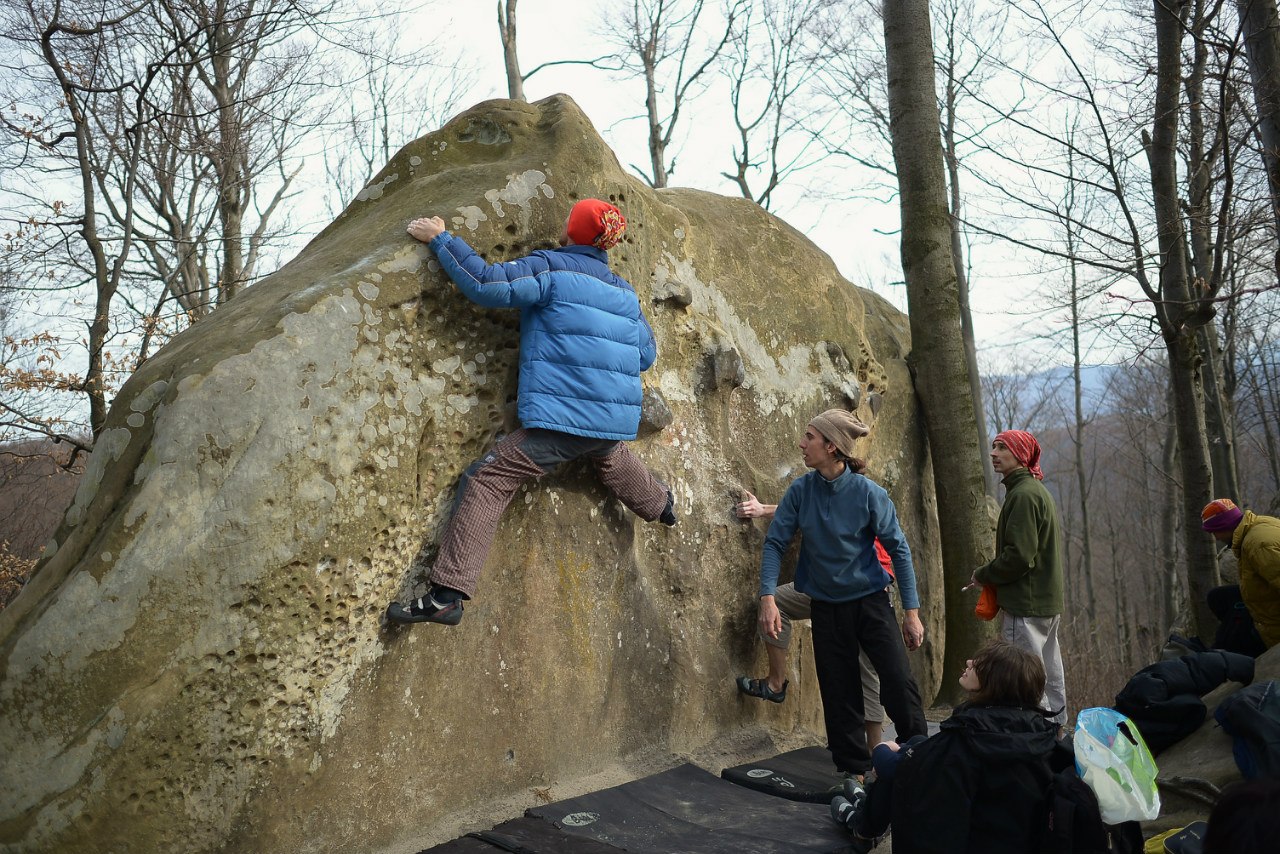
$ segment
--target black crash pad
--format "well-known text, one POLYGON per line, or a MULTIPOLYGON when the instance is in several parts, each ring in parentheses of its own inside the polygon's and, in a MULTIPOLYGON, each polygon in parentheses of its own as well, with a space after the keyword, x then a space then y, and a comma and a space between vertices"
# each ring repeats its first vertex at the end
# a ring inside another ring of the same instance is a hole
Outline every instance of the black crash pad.
POLYGON ((472 833, 425 850, 418 854, 622 854, 621 849, 590 838, 568 834, 545 819, 525 816, 501 824, 491 830, 472 833))
POLYGON ((843 780, 833 763, 830 752, 824 747, 812 746, 789 751, 779 755, 724 769, 720 776, 732 783, 788 800, 829 805, 833 797, 831 789, 842 785, 843 780))
POLYGON ((612 788, 528 810, 526 815, 541 817, 572 834, 589 837, 636 854, 670 854, 674 852, 696 852, 700 854, 783 854, 787 852, 853 852, 848 833, 830 819, 828 806, 787 801, 730 783, 690 763, 670 770, 612 788))

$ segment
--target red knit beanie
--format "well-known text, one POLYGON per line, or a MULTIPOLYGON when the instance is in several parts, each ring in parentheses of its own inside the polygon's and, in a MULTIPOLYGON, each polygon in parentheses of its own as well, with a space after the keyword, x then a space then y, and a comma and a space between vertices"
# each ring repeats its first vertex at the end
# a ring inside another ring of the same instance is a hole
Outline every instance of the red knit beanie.
POLYGON ((569 237, 574 244, 594 246, 606 251, 617 245, 626 227, 626 221, 621 212, 611 204, 598 199, 584 199, 574 205, 569 215, 566 228, 569 237))

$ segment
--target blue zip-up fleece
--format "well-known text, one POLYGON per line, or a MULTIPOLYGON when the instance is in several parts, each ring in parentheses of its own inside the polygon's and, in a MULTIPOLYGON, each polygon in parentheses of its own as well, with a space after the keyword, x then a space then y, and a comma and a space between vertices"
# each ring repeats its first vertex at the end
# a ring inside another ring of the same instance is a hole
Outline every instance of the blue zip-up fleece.
POLYGON ((897 520, 895 506, 883 487, 846 467, 843 473, 829 482, 814 469, 793 482, 782 498, 766 536, 761 565, 760 596, 774 595, 784 554, 798 530, 803 535, 795 577, 795 588, 818 601, 838 603, 856 600, 881 591, 894 580, 880 565, 873 544, 877 537, 891 557, 904 610, 918 609, 919 602, 910 550, 897 520))
POLYGON ((609 270, 607 253, 595 247, 575 245, 552 250, 540 250, 511 262, 489 265, 460 238, 444 231, 429 244, 447 274, 467 298, 484 307, 521 309, 518 402, 518 415, 524 428, 540 428, 599 439, 628 440, 635 439, 641 414, 642 385, 638 376, 656 360, 656 343, 631 284, 609 270))

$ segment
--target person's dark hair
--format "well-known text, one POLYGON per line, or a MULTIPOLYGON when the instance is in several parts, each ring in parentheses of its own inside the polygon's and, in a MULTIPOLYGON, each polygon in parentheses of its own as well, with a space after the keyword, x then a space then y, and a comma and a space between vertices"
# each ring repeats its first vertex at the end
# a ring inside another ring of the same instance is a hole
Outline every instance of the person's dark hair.
POLYGON ((1280 833, 1280 779, 1265 778, 1233 784, 1227 787, 1210 813, 1203 843, 1203 854, 1244 854, 1273 850, 1280 833))
POLYGON ((972 703, 984 705, 1017 706, 1029 708, 1039 708, 1046 681, 1044 665, 1040 658, 1003 640, 995 639, 984 645, 973 657, 973 667, 979 683, 979 688, 971 698, 972 703))

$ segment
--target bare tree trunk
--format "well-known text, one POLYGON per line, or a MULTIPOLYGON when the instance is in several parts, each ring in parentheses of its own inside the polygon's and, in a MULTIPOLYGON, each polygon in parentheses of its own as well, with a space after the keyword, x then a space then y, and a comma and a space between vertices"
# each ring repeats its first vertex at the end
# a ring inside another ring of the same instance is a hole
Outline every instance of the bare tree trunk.
MULTIPOLYGON (((964 348, 970 387, 969 392, 974 405, 978 435, 984 447, 988 434, 982 400, 981 380, 977 362, 976 341, 970 305, 970 290, 960 223, 962 199, 959 180, 959 159, 956 146, 956 115, 957 97, 955 73, 955 46, 950 44, 948 52, 946 93, 945 97, 944 152, 949 192, 949 218, 951 249, 956 277, 957 295, 961 324, 961 336, 964 348)), ((989 454, 981 453, 981 457, 986 493, 994 499, 997 495, 997 480, 989 454)), ((948 30, 948 39, 955 39, 954 20, 948 30)))
POLYGON ((1074 151, 1069 145, 1066 215, 1063 219, 1070 276, 1070 304, 1072 347, 1072 368, 1074 415, 1074 428, 1072 434, 1079 504, 1082 566, 1086 592, 1086 607, 1091 620, 1095 615, 1094 574, 1089 509, 1089 472, 1086 466, 1085 448, 1087 423, 1083 403, 1082 359, 1080 306, 1081 300, 1078 270, 1076 223, 1076 183, 1074 179, 1074 151))
POLYGON ((943 555, 947 622, 941 699, 956 699, 960 691, 956 684, 967 657, 988 633, 986 626, 970 616, 974 600, 961 590, 974 569, 988 560, 993 549, 980 459, 985 449, 976 424, 974 400, 964 391, 971 388, 963 340, 939 127, 928 0, 894 0, 886 5, 884 19, 891 137, 900 191, 902 223, 901 259, 907 287, 912 338, 911 359, 931 446, 943 555))
POLYGON ((1211 637, 1216 621, 1204 600, 1216 577, 1216 557, 1212 539, 1200 529, 1200 511, 1212 498, 1212 476, 1206 438, 1200 353, 1195 332, 1208 318, 1193 314, 1185 233, 1178 196, 1177 155, 1177 131, 1182 69, 1181 41, 1185 30, 1186 3, 1171 8, 1161 0, 1153 0, 1157 51, 1157 76, 1153 127, 1147 144, 1160 256, 1159 292, 1163 302, 1155 307, 1168 357, 1175 409, 1173 415, 1179 442, 1183 502, 1182 517, 1187 566, 1189 607, 1193 617, 1193 631, 1202 637, 1211 637))
POLYGON ((1158 490, 1157 494, 1165 497, 1159 507, 1161 552, 1164 584, 1165 624, 1166 629, 1182 622, 1182 611, 1179 557, 1177 547, 1177 523, 1179 512, 1179 502, 1176 497, 1180 492, 1172 481, 1173 472, 1176 466, 1178 446, 1176 429, 1172 417, 1173 397, 1170 389, 1168 412, 1169 419, 1162 448, 1162 476, 1169 480, 1171 488, 1158 490))
POLYGON ((214 162, 218 183, 218 209, 222 227, 221 238, 222 262, 217 288, 218 300, 220 304, 233 298, 244 284, 244 265, 243 226, 246 172, 244 145, 245 141, 239 125, 239 104, 233 81, 234 48, 237 41, 223 22, 215 26, 210 52, 212 78, 210 88, 217 107, 218 123, 217 155, 214 162))
POLYGON ((831 29, 815 27, 813 22, 830 0, 793 0, 789 3, 748 5, 726 47, 723 74, 727 81, 738 141, 731 149, 734 171, 720 173, 736 184, 743 197, 769 210, 774 191, 794 173, 822 162, 828 155, 814 152, 820 148, 835 114, 813 106, 813 81, 824 64, 816 59, 837 51, 831 29))
MULTIPOLYGON (((1280 20, 1276 0, 1237 0, 1237 7, 1241 22, 1256 105, 1259 132, 1263 148, 1262 153, 1269 185, 1273 218, 1280 239, 1280 20)), ((1280 279, 1280 248, 1275 254, 1275 268, 1280 279)))
MULTIPOLYGON (((1226 246, 1225 262, 1227 298, 1219 312, 1220 319, 1221 343, 1215 350, 1215 363, 1214 376, 1220 381, 1216 390, 1222 401, 1225 412, 1225 435, 1229 442, 1229 471, 1237 496, 1241 493, 1239 470, 1239 446, 1238 442, 1239 426, 1237 395, 1240 391, 1239 372, 1240 313, 1241 309, 1239 277, 1240 273, 1236 259, 1238 254, 1232 242, 1226 246)), ((1214 331, 1215 337, 1220 329, 1215 324, 1214 331)))
POLYGON ((501 36, 508 87, 509 99, 527 101, 523 89, 523 80, 520 70, 517 51, 516 13, 517 0, 498 0, 497 7, 498 22, 501 36))
MULTIPOLYGON (((1263 424, 1264 443, 1267 450, 1266 458, 1271 476, 1272 489, 1277 493, 1276 498, 1280 498, 1280 445, 1277 441, 1275 432, 1267 422, 1263 424)), ((1268 402, 1264 399, 1261 384, 1253 383, 1251 394, 1259 411, 1269 411, 1262 408, 1268 406, 1268 402)), ((1270 411, 1275 412, 1275 404, 1272 400, 1270 411)), ((1269 510, 1275 509, 1275 497, 1269 510)))
POLYGON ((1219 358, 1220 349, 1216 327, 1211 322, 1198 329, 1197 342, 1204 360, 1205 414, 1213 481, 1213 493, 1239 500, 1240 490, 1234 443, 1230 398, 1225 391, 1222 376, 1223 366, 1219 358))
MULTIPOLYGON (((1221 134, 1206 146, 1204 87, 1210 47, 1204 36, 1209 21, 1203 14, 1202 0, 1195 0, 1196 8, 1192 19, 1193 65, 1185 76, 1188 156, 1185 216, 1190 237, 1193 274, 1198 281, 1209 283, 1214 278, 1213 209, 1211 196, 1212 176, 1220 147, 1226 143, 1221 134)), ((1211 491, 1234 498, 1238 497, 1238 490, 1227 405, 1220 391, 1217 338, 1215 324, 1206 323, 1197 330, 1196 343, 1202 354, 1206 427, 1214 487, 1211 491)))
POLYGON ((1273 418, 1261 414, 1280 411, 1280 374, 1272 348, 1255 344, 1252 349, 1256 355, 1251 361, 1255 362, 1243 376, 1244 400, 1251 403, 1253 410, 1254 431, 1261 433, 1270 481, 1267 486, 1272 494, 1266 506, 1267 515, 1274 515, 1280 506, 1280 448, 1273 418))
MULTIPOLYGON (((110 334, 111 304, 119 289, 121 273, 130 248, 127 232, 113 263, 108 257, 104 241, 98 230, 97 192, 93 167, 91 119, 86 113, 82 94, 68 77, 68 65, 55 51, 53 41, 66 24, 56 17, 49 22, 40 39, 42 55, 48 68, 58 82, 72 126, 76 149, 76 161, 83 199, 83 217, 80 234, 92 259, 92 274, 95 290, 95 300, 92 319, 88 325, 88 361, 82 387, 88 399, 90 428, 95 441, 104 428, 108 411, 105 375, 106 343, 110 334)), ((133 153, 129 161, 131 182, 137 163, 137 130, 129 139, 133 153)), ((131 220, 131 204, 127 216, 131 220)))
POLYGON ((707 84, 707 76, 735 35, 738 20, 749 9, 749 0, 727 0, 723 8, 723 30, 716 24, 714 40, 709 44, 702 38, 708 26, 702 14, 706 11, 706 0, 633 0, 620 9, 622 26, 619 34, 612 39, 622 49, 616 58, 628 73, 641 76, 645 84, 645 107, 648 129, 649 173, 632 165, 653 188, 666 188, 676 167, 675 158, 669 154, 681 112, 707 84))
POLYGON ((655 188, 664 188, 668 186, 669 176, 667 165, 667 137, 663 132, 660 114, 657 87, 657 43, 656 39, 646 45, 641 57, 646 89, 645 107, 648 124, 648 148, 650 156, 650 183, 655 188))
POLYGON ((1115 598, 1115 613, 1117 629, 1117 633, 1121 648, 1126 656, 1131 650, 1133 609, 1127 604, 1128 594, 1125 574, 1118 562, 1112 562, 1112 582, 1115 598))

